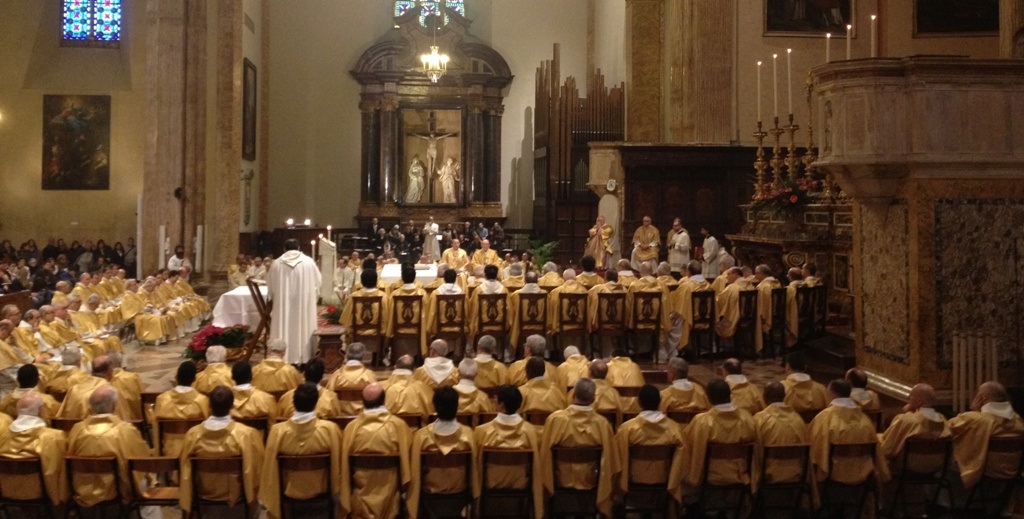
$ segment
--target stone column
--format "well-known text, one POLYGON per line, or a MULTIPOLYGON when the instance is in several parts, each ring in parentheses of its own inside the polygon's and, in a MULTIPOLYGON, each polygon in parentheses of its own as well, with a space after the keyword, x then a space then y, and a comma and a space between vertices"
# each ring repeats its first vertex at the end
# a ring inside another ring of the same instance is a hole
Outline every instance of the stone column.
POLYGON ((381 101, 380 124, 380 199, 381 203, 393 204, 398 200, 397 169, 397 145, 399 134, 398 109, 399 103, 396 96, 386 96, 381 101))
POLYGON ((1000 0, 1000 58, 1024 58, 1024 0, 1000 0))
POLYGON ((463 166, 462 178, 464 182, 468 179, 468 185, 464 194, 469 202, 486 202, 487 179, 485 175, 484 164, 484 120, 482 115, 484 108, 483 104, 477 101, 471 101, 467 107, 467 112, 463 145, 468 152, 466 156, 466 162, 463 166))
MULTIPOLYGON (((217 134, 215 144, 217 148, 215 168, 211 175, 216 187, 218 198, 212 216, 213 224, 208 227, 211 240, 207 260, 210 270, 221 276, 234 261, 239 248, 241 197, 241 183, 242 85, 242 47, 243 11, 241 2, 221 1, 217 3, 217 68, 215 102, 215 113, 217 134)), ((265 67, 261 74, 268 74, 265 67)))
POLYGON ((662 0, 626 0, 626 16, 627 74, 628 79, 626 132, 627 140, 635 142, 659 142, 663 141, 662 130, 662 0))
POLYGON ((361 189, 362 193, 361 202, 380 203, 380 161, 381 157, 380 146, 380 124, 379 103, 365 101, 360 103, 360 107, 362 119, 362 174, 361 189))
POLYGON ((485 188, 484 202, 500 202, 501 198, 501 120, 503 112, 503 106, 499 105, 487 108, 485 119, 485 154, 487 158, 485 180, 484 184, 485 188))
POLYGON ((733 2, 708 2, 704 0, 666 0, 665 35, 667 101, 665 105, 667 133, 665 140, 672 142, 690 142, 728 144, 732 139, 731 130, 733 99, 733 87, 732 80, 734 40, 733 35, 733 20, 736 15, 733 2))
POLYGON ((1024 339, 1018 302, 1024 300, 1024 264, 1019 251, 1024 249, 1024 62, 1005 60, 975 60, 941 57, 840 61, 813 69, 822 110, 823 152, 816 166, 833 176, 854 202, 853 233, 853 284, 857 363, 870 371, 876 389, 903 399, 913 384, 925 380, 940 390, 940 400, 950 402, 952 379, 952 346, 955 333, 996 337, 1004 368, 999 370, 1000 380, 1007 385, 1021 384, 1014 360, 1024 339))
MULTIPOLYGON (((185 99, 184 124, 187 129, 184 138, 184 191, 183 242, 188 256, 194 258, 194 240, 197 226, 205 224, 207 119, 206 115, 207 105, 207 0, 186 0, 186 16, 185 99)), ((203 271, 209 270, 209 263, 204 260, 203 271)))

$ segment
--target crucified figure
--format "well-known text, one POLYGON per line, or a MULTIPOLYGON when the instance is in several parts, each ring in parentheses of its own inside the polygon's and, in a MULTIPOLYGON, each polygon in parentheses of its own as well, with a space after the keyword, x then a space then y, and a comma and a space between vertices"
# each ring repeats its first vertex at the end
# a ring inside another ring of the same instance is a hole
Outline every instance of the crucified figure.
POLYGON ((427 141, 428 176, 436 173, 437 143, 439 141, 449 137, 456 136, 458 133, 450 133, 438 134, 432 131, 428 133, 412 133, 411 136, 417 137, 427 141))

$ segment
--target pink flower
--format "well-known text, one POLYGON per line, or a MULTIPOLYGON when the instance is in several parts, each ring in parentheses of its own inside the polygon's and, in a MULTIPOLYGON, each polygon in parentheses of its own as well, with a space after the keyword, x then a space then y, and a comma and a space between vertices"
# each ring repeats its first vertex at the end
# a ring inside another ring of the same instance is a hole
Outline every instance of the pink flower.
POLYGON ((796 203, 798 199, 799 198, 795 195, 792 195, 790 198, 790 202, 792 203, 796 203))

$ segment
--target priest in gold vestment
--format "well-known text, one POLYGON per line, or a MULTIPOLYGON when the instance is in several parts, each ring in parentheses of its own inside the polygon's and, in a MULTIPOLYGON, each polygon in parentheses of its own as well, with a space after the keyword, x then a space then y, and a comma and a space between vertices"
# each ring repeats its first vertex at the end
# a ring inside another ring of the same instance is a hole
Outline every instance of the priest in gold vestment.
POLYGON ((18 387, 6 395, 0 403, 0 410, 3 414, 12 418, 17 418, 17 402, 27 394, 32 393, 37 395, 43 400, 42 417, 49 423, 50 419, 57 416, 61 404, 50 395, 42 391, 39 387, 40 376, 38 370, 34 364, 24 364, 17 370, 17 377, 18 387))
POLYGON ((829 401, 825 386, 812 380, 806 372, 806 363, 802 353, 790 353, 786 359, 786 378, 781 382, 786 389, 786 403, 790 405, 798 412, 820 410, 825 408, 829 401))
POLYGON ((611 246, 611 238, 614 233, 613 228, 607 224, 604 215, 599 215, 594 225, 589 231, 589 237, 585 247, 584 254, 593 257, 598 268, 606 268, 610 266, 612 249, 611 246))
POLYGON ((65 473, 65 454, 67 450, 67 439, 64 432, 48 428, 46 422, 42 417, 43 401, 37 393, 31 393, 24 396, 18 401, 17 410, 18 417, 6 427, 0 441, 0 457, 11 458, 40 458, 43 474, 43 488, 40 488, 40 477, 34 474, 0 476, 0 485, 4 497, 11 499, 30 499, 47 498, 55 507, 66 500, 68 495, 67 480, 65 473))
POLYGON ((489 335, 484 335, 477 341, 476 354, 474 358, 477 364, 477 375, 475 379, 475 383, 478 388, 495 388, 507 383, 507 368, 502 362, 494 357, 497 351, 497 342, 495 338, 489 335))
POLYGON ((579 379, 574 389, 574 401, 568 408, 556 411, 549 416, 544 425, 540 451, 544 453, 544 486, 549 495, 556 487, 583 490, 596 489, 596 504, 598 511, 608 517, 612 517, 612 503, 622 465, 618 451, 615 447, 611 424, 591 408, 594 399, 596 387, 591 379, 579 379), (586 447, 602 447, 599 469, 592 465, 556 461, 551 454, 553 447, 586 447))
MULTIPOLYGON (((613 413, 614 417, 611 422, 615 428, 622 422, 623 405, 618 391, 608 383, 606 379, 608 371, 608 364, 602 359, 596 359, 589 364, 588 371, 589 378, 595 385, 595 393, 594 400, 591 406, 595 411, 604 415, 608 418, 607 413, 613 413)), ((575 388, 567 394, 567 402, 575 401, 575 388)))
POLYGON ((231 373, 231 369, 226 363, 226 348, 223 346, 215 345, 208 348, 205 354, 207 365, 197 376, 195 386, 198 391, 204 394, 209 394, 215 387, 220 386, 232 387, 234 383, 231 373))
POLYGON ((458 395, 458 414, 476 416, 482 413, 489 413, 494 412, 494 405, 488 394, 476 387, 475 382, 478 370, 477 363, 472 359, 466 358, 459 362, 458 371, 460 379, 454 388, 458 395))
POLYGON ((1014 473, 1018 468, 1011 456, 988 458, 988 441, 992 436, 1024 434, 1024 422, 1010 404, 1009 395, 1004 387, 998 383, 989 381, 981 384, 971 404, 971 411, 962 413, 949 421, 954 444, 953 449, 953 456, 959 469, 963 487, 969 489, 975 487, 985 473, 999 477, 1006 477, 1014 473))
MULTIPOLYGON (((628 492, 631 482, 643 485, 666 484, 672 480, 671 474, 683 472, 684 462, 682 457, 683 427, 660 411, 661 403, 660 393, 653 385, 643 385, 639 393, 640 415, 622 424, 615 433, 615 441, 622 469, 619 480, 619 488, 621 492, 628 492), (658 460, 630 460, 630 447, 635 445, 665 445, 674 447, 674 455, 669 458, 658 460)), ((676 486, 667 489, 677 501, 681 501, 680 487, 676 486)))
POLYGON ((368 517, 391 519, 397 516, 400 510, 400 496, 412 479, 409 459, 411 440, 411 434, 408 426, 402 419, 391 414, 385 406, 385 392, 379 384, 372 384, 363 389, 363 413, 344 429, 342 445, 342 465, 340 473, 341 493, 340 504, 344 512, 353 517, 368 517), (355 462, 353 457, 360 454, 396 456, 398 468, 376 468, 355 462))
POLYGON ((140 421, 144 419, 141 399, 142 389, 141 377, 136 373, 123 369, 123 355, 115 350, 108 353, 113 371, 110 383, 118 392, 118 407, 126 408, 119 415, 130 421, 140 421))
POLYGON ((585 356, 581 354, 579 349, 575 346, 567 346, 563 352, 563 362, 557 366, 557 370, 560 377, 567 387, 572 387, 578 379, 587 377, 589 372, 590 360, 585 356))
POLYGON ((266 418, 272 423, 277 416, 277 400, 269 394, 252 386, 252 368, 247 362, 239 361, 232 366, 232 374, 235 385, 231 387, 234 397, 234 401, 231 416, 236 419, 245 419, 266 418))
POLYGON ((633 249, 631 255, 631 263, 633 270, 639 271, 641 263, 648 262, 657 262, 659 251, 661 244, 660 232, 652 224, 652 219, 648 216, 644 216, 642 220, 642 225, 635 231, 632 239, 633 249))
POLYGON ((79 348, 72 346, 67 346, 61 354, 61 365, 49 378, 45 386, 46 391, 57 393, 67 393, 72 386, 76 385, 90 375, 81 369, 82 361, 82 354, 79 348))
MULTIPOLYGON (((542 266, 542 274, 538 280, 538 285, 543 289, 550 293, 550 292, 564 283, 563 273, 558 272, 558 265, 553 262, 549 261, 542 266)), ((575 270, 569 269, 567 270, 572 270, 574 278, 575 276, 575 270)))
MULTIPOLYGON (((333 373, 326 384, 327 389, 334 391, 341 389, 347 389, 360 390, 368 385, 377 381, 375 373, 364 366, 362 362, 366 349, 364 344, 357 342, 348 345, 345 354, 346 362, 333 373)), ((361 407, 361 402, 355 401, 339 401, 339 412, 343 415, 357 415, 361 407)))
POLYGON ((459 380, 458 372, 452 360, 446 357, 449 351, 448 343, 441 339, 436 339, 430 345, 428 357, 424 359, 423 365, 415 370, 414 377, 434 390, 444 386, 454 386, 459 380))
POLYGON ((912 388, 908 398, 908 402, 903 408, 904 412, 894 417, 888 428, 883 432, 879 434, 880 449, 889 462, 891 472, 896 476, 894 469, 898 469, 899 461, 906 446, 906 441, 911 438, 925 439, 948 438, 952 434, 945 417, 933 408, 935 396, 935 391, 929 384, 919 383, 912 388))
POLYGON ((267 356, 253 367, 253 377, 252 382, 253 386, 261 390, 272 394, 285 392, 294 389, 304 380, 302 374, 291 364, 286 363, 283 359, 287 346, 283 339, 270 339, 267 345, 267 356))
POLYGON ((259 431, 232 420, 230 414, 235 397, 227 386, 218 386, 209 394, 212 415, 202 423, 190 429, 185 436, 180 457, 180 507, 185 512, 191 512, 194 480, 190 458, 195 457, 211 458, 228 457, 242 457, 241 486, 234 474, 204 474, 201 480, 202 486, 195 489, 196 497, 233 504, 243 497, 252 505, 256 503, 264 452, 263 436, 259 431))
POLYGON ((763 344, 763 335, 771 332, 773 311, 771 295, 772 291, 782 287, 778 279, 772 276, 771 270, 766 264, 761 264, 754 268, 754 278, 758 295, 758 311, 760 327, 762 333, 757 334, 756 340, 757 342, 756 347, 757 351, 761 351, 763 344))
POLYGON ((599 274, 596 273, 596 261, 594 257, 586 255, 580 260, 580 267, 582 271, 579 275, 578 273, 576 280, 588 289, 588 291, 592 289, 596 286, 605 282, 606 279, 599 274))
MULTIPOLYGON (((128 458, 142 458, 150 456, 149 447, 135 426, 123 421, 114 414, 114 409, 119 403, 117 390, 110 386, 102 386, 90 395, 89 402, 92 415, 74 426, 69 433, 68 442, 68 455, 80 457, 115 457, 118 464, 118 478, 120 482, 120 498, 126 501, 132 498, 131 482, 135 476, 128 471, 128 458)), ((81 507, 90 507, 102 502, 118 498, 119 490, 115 484, 115 474, 75 474, 71 481, 71 496, 81 507)))
POLYGON ((412 369, 414 365, 413 357, 407 355, 398 358, 393 371, 388 379, 380 384, 385 389, 385 407, 393 414, 398 414, 420 416, 424 424, 432 412, 432 400, 433 390, 426 384, 414 378, 412 369))
MULTIPOLYGON (((753 416, 757 434, 757 441, 753 460, 754 490, 761 481, 757 480, 761 472, 764 447, 804 444, 808 442, 808 428, 803 418, 784 402, 785 396, 785 389, 780 382, 771 382, 765 386, 764 397, 767 407, 753 416)), ((766 483, 796 482, 804 471, 802 460, 780 459, 772 459, 765 469, 766 483)))
MULTIPOLYGON (((598 327, 598 316, 601 311, 605 313, 601 315, 608 315, 608 313, 617 314, 615 312, 605 308, 601 308, 601 301, 599 294, 609 293, 626 294, 627 290, 619 281, 619 276, 616 271, 610 270, 606 272, 606 281, 596 285, 589 289, 588 294, 588 329, 591 333, 598 327)), ((624 304, 623 306, 622 313, 616 316, 624 320, 624 304)))
POLYGON ((561 303, 561 294, 588 294, 588 289, 576 280, 575 269, 566 269, 562 275, 563 283, 549 290, 547 305, 548 311, 548 332, 553 335, 560 332, 560 322, 586 322, 587 315, 572 315, 573 311, 581 309, 567 305, 563 310, 561 303))
POLYGON ((666 372, 669 385, 661 391, 660 398, 661 402, 659 410, 663 412, 671 412, 682 411, 686 412, 707 411, 710 407, 704 388, 700 385, 689 380, 688 376, 689 364, 683 359, 678 356, 668 361, 668 366, 666 372))
POLYGON ((543 474, 545 453, 542 449, 538 428, 524 419, 518 412, 522 402, 522 397, 518 389, 510 385, 499 386, 496 394, 498 415, 494 420, 480 425, 474 431, 478 454, 475 462, 476 470, 483 483, 494 489, 510 489, 521 490, 527 488, 528 481, 532 491, 534 516, 542 519, 544 511, 544 479, 543 474), (533 456, 529 475, 525 466, 492 465, 484 466, 483 449, 530 450, 533 456))
POLYGON ((439 494, 455 494, 470 490, 474 498, 479 497, 480 491, 480 479, 474 464, 470 465, 470 473, 467 473, 466 466, 461 464, 440 467, 423 464, 422 455, 428 453, 436 453, 446 456, 455 453, 468 453, 474 460, 478 455, 478 449, 472 429, 456 420, 460 397, 457 391, 450 387, 441 387, 434 393, 433 404, 438 416, 437 420, 415 432, 412 437, 409 461, 411 478, 406 498, 407 511, 410 519, 415 519, 421 516, 432 517, 428 510, 421 510, 420 497, 422 493, 439 494))
POLYGON ((395 355, 409 353, 407 341, 394 341, 395 333, 403 333, 408 334, 416 332, 418 327, 419 338, 412 352, 427 355, 427 336, 429 311, 427 307, 429 300, 426 291, 415 282, 416 274, 415 268, 411 265, 407 264, 401 267, 401 285, 390 292, 387 307, 389 309, 386 321, 385 334, 388 339, 392 339, 392 347, 401 352, 395 355), (409 297, 412 301, 406 301, 403 306, 399 307, 398 301, 393 298, 397 296, 409 297))
POLYGON ((449 267, 457 272, 461 272, 466 270, 470 263, 470 259, 467 255, 466 251, 460 248, 460 241, 457 239, 453 239, 451 243, 451 247, 443 252, 441 258, 441 262, 446 263, 449 267))
POLYGON ((151 427, 153 432, 154 450, 157 455, 177 457, 181 454, 183 434, 168 433, 160 434, 159 419, 188 419, 199 420, 204 419, 210 415, 210 405, 207 397, 195 390, 192 386, 195 380, 197 370, 193 361, 184 361, 178 366, 175 378, 176 386, 158 395, 151 414, 151 427))
MULTIPOLYGON (((79 384, 72 386, 66 395, 57 414, 58 418, 73 419, 86 419, 90 413, 90 408, 88 402, 90 395, 98 388, 107 384, 113 385, 114 369, 111 359, 104 355, 94 359, 93 365, 92 376, 82 380, 79 384)), ((116 406, 114 413, 123 420, 132 420, 135 413, 126 406, 116 406)), ((133 396, 126 393, 125 396, 133 396)))
POLYGON ((295 412, 290 418, 272 426, 269 431, 260 478, 259 500, 267 510, 269 517, 276 519, 283 517, 280 496, 282 488, 285 496, 294 499, 306 499, 325 493, 337 498, 341 492, 341 468, 342 434, 338 426, 329 421, 318 419, 314 410, 319 394, 317 386, 309 382, 301 384, 296 390, 294 398, 295 412), (329 454, 330 460, 331 488, 326 488, 328 478, 321 472, 290 471, 284 473, 284 481, 280 478, 278 456, 308 456, 329 454))
MULTIPOLYGON (((534 334, 527 337, 523 348, 524 358, 512 363, 508 368, 507 373, 507 379, 509 384, 517 386, 523 386, 529 379, 526 373, 527 362, 532 358, 538 358, 543 360, 547 347, 546 340, 543 336, 534 334)), ((565 382, 559 374, 558 368, 553 364, 544 360, 544 377, 548 379, 553 383, 562 387, 564 391, 566 386, 565 382)))
POLYGON ((878 396, 874 391, 867 389, 868 383, 868 377, 867 372, 860 368, 856 367, 850 369, 846 372, 845 379, 852 385, 851 397, 864 411, 881 411, 881 404, 878 396))
POLYGON ((565 408, 567 404, 565 386, 552 378, 545 376, 545 363, 541 357, 532 356, 527 360, 525 374, 528 382, 519 387, 523 400, 521 409, 525 414, 533 411, 552 412, 565 408))
POLYGON ((878 443, 878 437, 871 419, 849 398, 851 386, 844 380, 836 379, 828 385, 829 406, 822 410, 809 424, 809 436, 811 444, 811 461, 816 481, 823 481, 828 478, 844 484, 859 484, 872 475, 881 483, 888 481, 889 477, 888 467, 881 449, 876 449, 874 457, 852 458, 844 458, 842 463, 831 464, 829 457, 832 443, 878 443))
MULTIPOLYGON (((328 389, 322 385, 325 367, 322 360, 318 358, 313 358, 304 366, 304 373, 305 381, 316 384, 319 388, 319 395, 315 410, 317 417, 323 419, 332 418, 341 416, 339 409, 340 405, 335 391, 328 389)), ((279 420, 283 421, 289 419, 295 412, 293 400, 295 390, 291 390, 282 395, 278 402, 278 412, 279 420)))
POLYGON ((490 248, 490 241, 484 238, 480 243, 480 248, 474 252, 469 266, 474 267, 481 264, 483 266, 490 265, 500 266, 501 260, 496 251, 490 248))
POLYGON ((753 415, 761 411, 765 406, 761 389, 749 381, 742 372, 742 363, 737 359, 731 358, 725 360, 722 365, 722 370, 725 382, 729 385, 731 394, 731 400, 737 407, 742 409, 753 415))

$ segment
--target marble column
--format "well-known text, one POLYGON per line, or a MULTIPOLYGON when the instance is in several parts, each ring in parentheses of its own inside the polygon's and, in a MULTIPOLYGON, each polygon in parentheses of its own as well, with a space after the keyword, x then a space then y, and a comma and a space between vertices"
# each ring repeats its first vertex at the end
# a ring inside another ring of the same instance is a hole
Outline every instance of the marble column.
MULTIPOLYGON (((185 96, 184 124, 187 129, 184 138, 184 190, 183 243, 186 248, 186 252, 191 258, 195 250, 195 239, 197 226, 205 224, 206 196, 207 90, 207 0, 186 0, 186 21, 185 96)), ((203 270, 207 270, 208 263, 204 259, 203 270)))
POLYGON ((484 117, 485 143, 484 152, 486 157, 485 172, 485 187, 484 202, 501 202, 501 120, 503 112, 503 106, 494 107, 489 107, 484 117))
POLYGON ((1024 58, 1024 0, 1000 0, 1000 58, 1024 58))
POLYGON ((398 190, 397 177, 398 173, 397 158, 398 151, 397 146, 399 135, 398 107, 399 103, 395 96, 387 96, 381 100, 380 123, 380 190, 382 203, 393 204, 398 200, 398 190))
POLYGON ((854 202, 853 233, 853 284, 857 363, 869 370, 876 389, 902 399, 914 383, 927 381, 940 390, 940 400, 950 402, 952 380, 952 342, 956 333, 995 337, 999 345, 1000 380, 1008 385, 1021 384, 1015 360, 1024 337, 1018 304, 1024 296, 1024 177, 1024 62, 1007 60, 975 60, 947 57, 914 57, 836 62, 815 68, 816 95, 822 108, 823 152, 816 166, 833 176, 854 202))
MULTIPOLYGON (((217 134, 215 139, 216 153, 213 163, 214 171, 210 172, 218 197, 212 213, 208 232, 210 248, 207 260, 210 270, 221 276, 234 261, 239 249, 241 195, 242 87, 242 49, 243 11, 241 2, 221 1, 216 4, 217 24, 216 28, 217 62, 215 84, 214 116, 217 134)), ((268 74, 265 66, 261 74, 268 74)))
POLYGON ((465 138, 462 145, 469 151, 466 155, 466 162, 463 166, 462 177, 464 181, 468 179, 468 185, 464 194, 470 202, 486 202, 487 180, 485 174, 483 151, 485 142, 484 120, 483 115, 484 107, 481 102, 473 101, 468 104, 466 111, 465 138))
POLYGON ((662 61, 663 49, 662 42, 663 28, 662 7, 663 0, 626 0, 627 91, 626 139, 633 142, 662 142, 662 61))
POLYGON ((709 2, 702 0, 666 0, 664 21, 665 57, 665 140, 669 142, 694 142, 714 144, 729 144, 732 139, 733 101, 733 55, 735 48, 733 22, 736 15, 733 2, 709 2))
POLYGON ((380 203, 380 161, 381 157, 380 146, 380 122, 379 103, 363 101, 360 106, 362 121, 362 175, 361 186, 362 194, 361 198, 362 202, 380 203))

